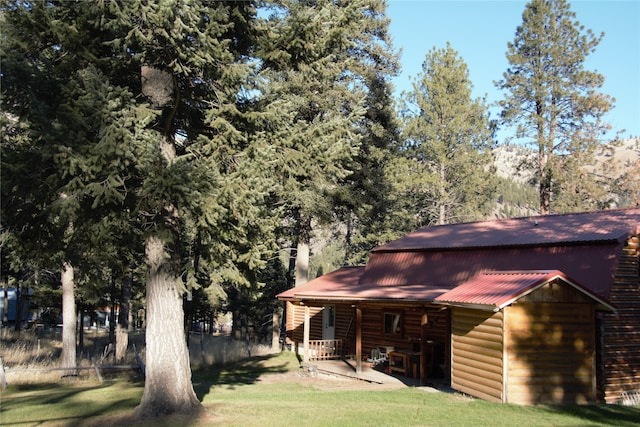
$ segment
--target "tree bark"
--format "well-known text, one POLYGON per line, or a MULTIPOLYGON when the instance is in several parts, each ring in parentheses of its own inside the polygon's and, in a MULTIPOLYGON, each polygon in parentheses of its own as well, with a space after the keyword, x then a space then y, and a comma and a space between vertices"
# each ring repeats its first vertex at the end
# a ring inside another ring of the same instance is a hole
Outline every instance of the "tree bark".
POLYGON ((147 306, 146 335, 146 373, 144 390, 140 405, 136 408, 135 413, 137 417, 154 417, 174 413, 191 414, 196 413, 202 408, 192 386, 190 364, 183 325, 184 315, 182 304, 180 277, 176 273, 165 243, 161 237, 151 235, 146 242, 147 276, 146 300, 147 306))
POLYGON ((62 340, 61 367, 70 369, 63 375, 76 375, 76 326, 77 321, 76 314, 76 308, 74 292, 74 267, 68 263, 64 263, 61 279, 62 291, 62 315, 63 319, 62 340))
MULTIPOLYGON (((145 243, 147 270, 146 299, 146 351, 145 386, 141 401, 134 414, 139 417, 154 417, 171 413, 194 414, 200 411, 202 407, 193 389, 188 348, 186 343, 182 294, 182 284, 179 272, 180 258, 179 250, 174 247, 169 247, 171 238, 175 242, 179 241, 178 231, 179 225, 177 209, 169 202, 164 208, 163 218, 155 225, 161 230, 149 236, 145 243)), ((143 66, 141 70, 142 84, 142 92, 151 100, 155 107, 165 106, 178 94, 174 79, 171 74, 151 66, 143 66)), ((164 120, 164 138, 159 141, 159 151, 170 166, 175 159, 176 152, 171 135, 171 125, 175 108, 164 120)))
POLYGON ((120 301, 120 308, 116 332, 116 338, 115 355, 116 363, 122 363, 124 360, 128 346, 128 335, 130 328, 131 299, 133 275, 133 268, 131 268, 128 276, 124 281, 122 289, 122 293, 120 301))
POLYGON ((439 206, 438 219, 438 225, 444 225, 447 223, 446 210, 446 201, 447 197, 446 192, 446 178, 447 180, 446 172, 446 168, 443 160, 441 161, 439 175, 440 175, 439 188, 439 198, 438 202, 439 206))
POLYGON ((77 311, 78 319, 78 331, 77 350, 81 355, 84 350, 84 309, 82 303, 81 303, 77 305, 78 307, 78 313, 77 311))
MULTIPOLYGON (((111 276, 110 297, 109 318, 108 316, 109 324, 109 343, 114 346, 116 339, 116 318, 115 313, 117 304, 115 296, 116 290, 115 279, 112 272, 111 276)), ((115 361, 115 353, 113 357, 115 361)))
POLYGON ((299 226, 299 232, 296 252, 295 269, 295 288, 308 282, 309 274, 310 243, 311 227, 311 220, 305 216, 301 215, 299 226))
POLYGON ((16 306, 15 323, 14 327, 15 331, 19 334, 21 330, 22 316, 22 291, 19 283, 17 281, 16 284, 15 290, 16 296, 16 306))
POLYGON ((2 322, 2 326, 4 327, 8 326, 8 301, 9 303, 8 294, 8 275, 5 275, 5 279, 3 282, 3 305, 2 322))

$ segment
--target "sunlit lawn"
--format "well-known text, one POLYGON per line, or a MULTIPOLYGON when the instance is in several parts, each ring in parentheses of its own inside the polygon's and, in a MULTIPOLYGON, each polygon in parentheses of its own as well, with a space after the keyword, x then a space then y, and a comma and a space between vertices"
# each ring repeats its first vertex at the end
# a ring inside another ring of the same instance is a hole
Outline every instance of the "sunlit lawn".
POLYGON ((11 386, 2 393, 0 425, 37 426, 165 425, 198 426, 422 426, 596 426, 631 426, 640 424, 640 407, 625 407, 613 405, 570 406, 562 407, 530 407, 495 404, 451 393, 429 393, 419 388, 379 391, 322 390, 314 386, 313 381, 285 382, 261 382, 260 377, 265 374, 297 370, 297 361, 291 354, 258 358, 225 369, 194 373, 194 387, 206 410, 205 414, 194 418, 172 417, 145 424, 132 422, 130 414, 141 398, 143 384, 139 382, 86 383, 34 386, 11 386))

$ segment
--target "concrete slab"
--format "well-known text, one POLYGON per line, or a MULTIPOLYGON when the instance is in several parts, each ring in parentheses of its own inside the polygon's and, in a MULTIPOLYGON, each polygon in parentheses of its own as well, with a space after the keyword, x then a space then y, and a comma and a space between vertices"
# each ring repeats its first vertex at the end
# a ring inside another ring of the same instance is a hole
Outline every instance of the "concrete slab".
POLYGON ((322 374, 335 375, 346 377, 378 384, 395 384, 401 386, 420 386, 420 379, 409 378, 399 375, 388 374, 373 368, 368 364, 363 363, 360 374, 356 372, 355 361, 349 360, 325 360, 321 361, 315 361, 304 364, 305 368, 310 369, 322 374))

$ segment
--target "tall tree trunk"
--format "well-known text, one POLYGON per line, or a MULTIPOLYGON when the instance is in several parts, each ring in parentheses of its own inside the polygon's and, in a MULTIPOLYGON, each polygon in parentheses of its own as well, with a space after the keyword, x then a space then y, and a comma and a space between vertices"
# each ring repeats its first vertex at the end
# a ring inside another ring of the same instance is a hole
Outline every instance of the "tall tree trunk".
POLYGON ((124 360, 128 346, 128 342, 130 326, 131 310, 131 300, 133 276, 133 267, 131 267, 129 273, 125 279, 123 284, 120 302, 120 309, 116 331, 116 338, 115 355, 116 363, 122 363, 124 360))
POLYGON ((74 267, 68 263, 64 263, 61 279, 62 291, 62 315, 63 319, 62 340, 61 367, 70 369, 63 375, 76 375, 76 332, 77 326, 75 297, 74 294, 74 267))
POLYGON ((440 169, 439 173, 440 177, 439 186, 439 199, 438 224, 443 225, 447 223, 446 210, 446 202, 447 198, 446 191, 446 178, 447 180, 446 171, 446 167, 443 160, 440 165, 440 169))
POLYGON ((311 229, 311 219, 301 214, 299 225, 299 233, 296 253, 295 276, 295 286, 297 287, 307 283, 309 276, 310 241, 311 229))
POLYGON ((184 319, 181 291, 181 280, 174 268, 163 239, 158 236, 151 236, 146 240, 147 278, 146 297, 147 309, 146 332, 146 373, 144 390, 140 405, 135 410, 136 415, 142 417, 152 417, 173 413, 194 414, 202 408, 192 386, 190 364, 183 325, 184 319))
MULTIPOLYGON (((180 254, 176 247, 169 247, 169 239, 179 240, 177 229, 179 225, 177 209, 169 203, 164 208, 166 217, 157 225, 163 230, 149 236, 145 243, 147 270, 146 301, 146 353, 145 386, 141 401, 135 412, 138 417, 154 417, 159 415, 175 413, 192 414, 199 412, 202 407, 193 389, 188 348, 186 342, 181 280, 178 269, 180 254)), ((143 66, 141 70, 142 91, 156 107, 166 106, 177 94, 174 78, 171 74, 151 66, 143 66)), ((159 150, 169 165, 176 159, 176 152, 171 133, 171 121, 176 111, 174 108, 165 119, 165 138, 159 142, 159 150)))
POLYGON ((78 306, 78 341, 77 348, 81 355, 84 350, 84 310, 83 305, 81 302, 78 306))
POLYGON ((346 225, 345 244, 345 248, 344 265, 348 265, 347 264, 351 255, 352 236, 353 230, 353 221, 352 217, 354 213, 349 209, 347 211, 345 221, 346 225))
MULTIPOLYGON (((116 306, 117 306, 115 297, 116 289, 115 279, 112 272, 111 276, 110 297, 109 318, 109 344, 114 345, 116 340, 115 331, 116 315, 115 317, 116 306)), ((115 353, 114 356, 115 359, 115 353)))
POLYGON ((20 333, 21 329, 22 315, 22 294, 20 285, 17 281, 15 290, 16 294, 16 308, 15 323, 14 328, 16 332, 20 333))
POLYGON ((9 301, 8 296, 8 275, 6 275, 4 280, 3 283, 3 288, 4 292, 3 297, 3 305, 2 322, 2 326, 5 327, 8 325, 8 305, 9 301))
POLYGON ((544 131, 544 127, 543 104, 539 101, 536 105, 537 126, 538 160, 539 187, 540 211, 542 215, 548 215, 550 212, 550 208, 552 185, 552 172, 550 163, 552 154, 552 141, 545 138, 544 131))

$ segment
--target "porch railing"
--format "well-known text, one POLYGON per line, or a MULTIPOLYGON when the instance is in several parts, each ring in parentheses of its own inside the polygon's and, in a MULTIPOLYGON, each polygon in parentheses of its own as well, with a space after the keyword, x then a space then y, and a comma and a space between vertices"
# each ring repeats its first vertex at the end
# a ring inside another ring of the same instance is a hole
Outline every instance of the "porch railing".
POLYGON ((333 340, 309 340, 309 345, 308 352, 309 360, 321 360, 340 359, 344 356, 343 349, 343 339, 335 339, 333 340))

